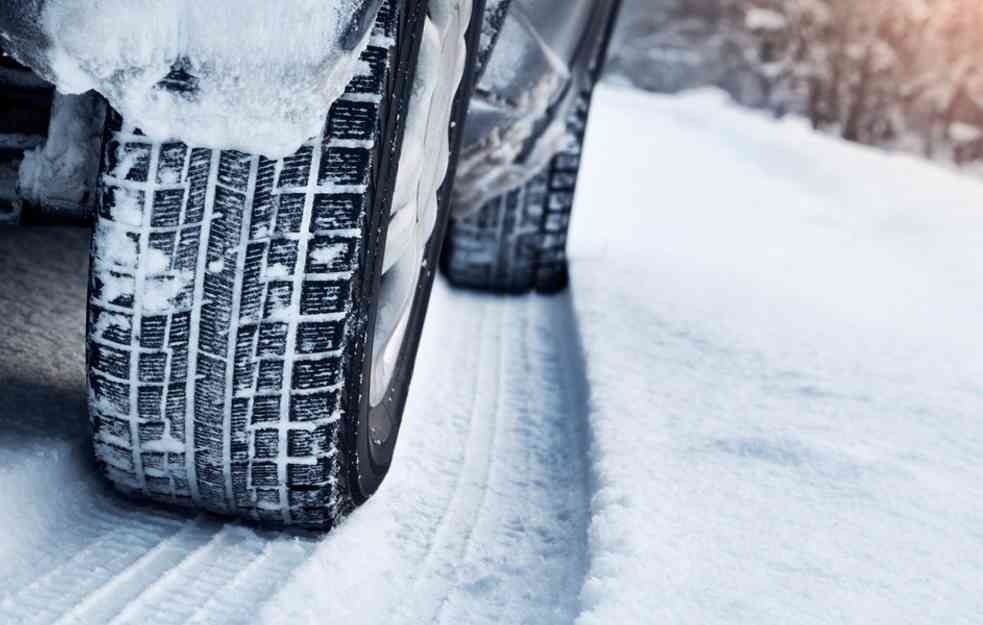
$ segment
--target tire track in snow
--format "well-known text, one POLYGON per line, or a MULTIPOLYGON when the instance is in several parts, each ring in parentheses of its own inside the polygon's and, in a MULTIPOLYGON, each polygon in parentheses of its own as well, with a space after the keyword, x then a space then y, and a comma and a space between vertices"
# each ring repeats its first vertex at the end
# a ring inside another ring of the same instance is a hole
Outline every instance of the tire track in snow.
MULTIPOLYGON (((126 608, 129 603, 140 594, 143 588, 150 585, 186 560, 201 552, 211 539, 214 532, 206 521, 202 520, 184 523, 178 531, 158 542, 141 545, 127 553, 128 557, 138 556, 121 569, 110 569, 100 576, 88 575, 83 571, 77 571, 75 576, 84 582, 67 594, 59 606, 51 606, 60 611, 60 615, 52 622, 56 625, 67 625, 75 623, 107 623, 126 608), (93 586, 93 582, 102 582, 97 586, 93 586)), ((80 558, 81 562, 90 566, 99 560, 102 549, 97 546, 91 558, 80 558)), ((35 618, 26 622, 41 622, 35 618)))
MULTIPOLYGON (((487 483, 495 441, 495 432, 499 419, 496 398, 500 393, 502 341, 500 321, 488 330, 485 322, 479 325, 478 363, 496 362, 495 367, 478 367, 472 395, 472 407, 467 424, 467 437, 461 470, 456 479, 453 494, 435 531, 406 603, 398 608, 395 623, 431 623, 441 609, 445 597, 443 587, 453 582, 457 562, 464 551, 479 508, 486 495, 487 483), (486 415, 488 406, 496 406, 492 415, 486 415)), ((487 306, 480 313, 483 320, 489 316, 487 306)))
POLYGON ((481 367, 473 393, 474 404, 465 457, 458 481, 459 487, 442 518, 414 582, 390 622, 398 624, 533 623, 540 625, 573 623, 578 613, 577 598, 587 570, 587 531, 589 520, 589 475, 587 459, 587 397, 584 371, 569 297, 510 299, 474 297, 462 305, 481 308, 483 314, 496 320, 480 336, 481 367))
POLYGON ((0 577, 4 582, 0 592, 0 610, 16 602, 18 594, 23 596, 24 589, 42 587, 60 572, 73 567, 73 561, 79 560, 82 555, 112 544, 118 539, 117 533, 120 527, 130 525, 139 536, 148 532, 163 538, 178 530, 182 522, 178 517, 150 515, 140 523, 132 524, 129 514, 140 514, 143 510, 135 506, 129 509, 125 506, 111 507, 104 499, 106 493, 100 489, 86 489, 76 502, 69 503, 67 512, 46 529, 50 534, 43 540, 44 534, 40 531, 37 540, 27 541, 0 562, 0 577), (93 497, 87 501, 81 497, 93 497))
MULTIPOLYGON (((251 622, 260 604, 269 598, 314 549, 313 540, 289 534, 261 531, 206 516, 187 521, 155 522, 153 511, 125 510, 114 519, 115 528, 98 535, 62 563, 5 597, 0 604, 4 622, 13 625, 59 625, 108 624, 113 625, 211 623, 226 625, 251 622)), ((104 528, 106 519, 91 519, 104 528)), ((79 529, 86 535, 84 521, 79 529)))
POLYGON ((0 603, 0 609, 12 623, 36 625, 55 623, 88 595, 113 581, 140 560, 143 554, 151 551, 157 543, 178 532, 179 524, 146 522, 132 523, 121 515, 114 520, 126 531, 114 531, 107 523, 112 519, 91 518, 88 522, 80 520, 80 532, 74 536, 88 539, 92 528, 104 530, 88 542, 65 547, 77 549, 72 555, 59 564, 47 570, 35 568, 32 572, 39 573, 34 579, 5 596, 0 603))
POLYGON ((158 625, 174 625, 186 622, 199 606, 207 602, 211 597, 227 588, 240 570, 247 567, 262 555, 265 543, 250 530, 233 524, 221 524, 216 532, 214 520, 206 533, 207 541, 171 560, 172 566, 165 568, 152 567, 150 575, 143 576, 133 587, 142 589, 137 596, 122 604, 123 608, 111 620, 103 621, 93 611, 85 622, 106 622, 110 625, 127 625, 147 623, 158 625), (174 601, 179 595, 182 601, 174 601))
POLYGON ((492 470, 486 487, 489 497, 480 512, 459 569, 459 581, 447 598, 439 620, 440 624, 494 622, 549 624, 571 624, 578 615, 578 597, 588 567, 589 475, 587 456, 587 388, 569 296, 538 298, 512 304, 517 314, 506 317, 507 332, 516 347, 502 362, 505 392, 500 396, 500 414, 510 416, 500 429, 492 470))
POLYGON ((211 598, 199 605, 186 623, 190 625, 223 625, 252 623, 256 621, 256 605, 241 601, 241 597, 251 594, 259 598, 269 598, 293 573, 311 555, 312 547, 304 542, 287 540, 286 546, 278 543, 284 541, 266 541, 261 554, 229 581, 223 592, 215 592, 211 598))

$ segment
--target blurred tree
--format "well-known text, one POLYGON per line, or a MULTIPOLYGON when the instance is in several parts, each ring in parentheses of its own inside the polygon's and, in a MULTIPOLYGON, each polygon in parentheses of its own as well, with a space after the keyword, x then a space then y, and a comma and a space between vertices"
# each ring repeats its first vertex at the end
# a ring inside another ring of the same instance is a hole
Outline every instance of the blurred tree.
POLYGON ((713 85, 728 91, 737 102, 781 115, 792 113, 806 116, 815 126, 853 141, 889 147, 962 163, 980 162, 983 157, 983 1, 966 0, 627 0, 611 70, 655 92, 674 92, 688 88, 713 85))

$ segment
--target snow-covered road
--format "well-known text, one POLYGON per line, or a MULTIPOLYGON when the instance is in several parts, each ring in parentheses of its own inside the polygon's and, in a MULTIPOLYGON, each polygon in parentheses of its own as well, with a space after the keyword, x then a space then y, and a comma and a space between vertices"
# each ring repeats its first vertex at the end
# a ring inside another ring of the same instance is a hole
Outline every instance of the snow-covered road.
POLYGON ((214 624, 253 623, 259 610, 273 623, 423 623, 500 622, 571 623, 578 614, 578 595, 587 568, 588 482, 585 382, 569 297, 516 301, 456 294, 438 284, 431 332, 423 349, 421 366, 399 464, 383 492, 323 542, 310 535, 288 536, 255 531, 207 517, 192 518, 130 505, 104 488, 86 458, 81 370, 82 274, 71 265, 85 265, 86 241, 77 231, 2 233, 3 279, 13 293, 36 289, 26 302, 16 301, 15 327, 4 330, 2 374, 4 385, 0 466, 4 498, 0 521, 9 534, 0 539, 0 623, 214 624), (64 254, 52 254, 53 244, 64 248, 64 254))
POLYGON ((457 293, 438 282, 394 470, 378 495, 329 536, 275 533, 130 504, 112 494, 95 475, 86 450, 82 339, 87 241, 84 231, 0 231, 0 624, 420 624, 879 623, 975 623, 983 620, 979 584, 983 576, 983 384, 983 185, 908 159, 891 158, 815 136, 796 123, 778 123, 732 109, 710 93, 663 99, 606 86, 599 93, 576 218, 572 293, 554 298, 505 299, 457 293))

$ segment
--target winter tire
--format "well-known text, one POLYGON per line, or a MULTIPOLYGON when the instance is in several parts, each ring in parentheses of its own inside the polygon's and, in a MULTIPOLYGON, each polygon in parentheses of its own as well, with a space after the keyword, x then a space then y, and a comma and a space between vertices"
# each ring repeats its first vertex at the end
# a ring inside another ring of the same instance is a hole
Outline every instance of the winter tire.
POLYGON ((456 214, 466 214, 463 218, 452 217, 441 261, 441 269, 451 284, 458 287, 495 292, 520 294, 532 291, 549 294, 564 290, 569 283, 566 253, 567 238, 581 161, 581 155, 594 86, 599 80, 618 12, 619 2, 611 2, 597 25, 597 35, 590 38, 582 57, 589 66, 584 78, 572 87, 580 90, 567 115, 568 145, 553 157, 545 169, 520 186, 486 202, 476 211, 455 209, 456 214))
MULTIPOLYGON (((90 406, 96 458, 111 482, 127 494, 266 523, 327 529, 378 489, 390 465, 412 371, 448 214, 446 184, 442 185, 433 234, 426 243, 395 353, 383 392, 373 391, 373 342, 385 294, 384 276, 391 207, 418 54, 426 37, 427 2, 384 1, 362 63, 366 73, 357 75, 331 110, 323 134, 280 161, 233 151, 150 141, 116 114, 110 115, 93 246, 87 330, 90 406)), ((472 80, 482 4, 476 1, 466 33, 466 64, 450 117, 450 177, 456 161, 457 127, 463 122, 472 80)))

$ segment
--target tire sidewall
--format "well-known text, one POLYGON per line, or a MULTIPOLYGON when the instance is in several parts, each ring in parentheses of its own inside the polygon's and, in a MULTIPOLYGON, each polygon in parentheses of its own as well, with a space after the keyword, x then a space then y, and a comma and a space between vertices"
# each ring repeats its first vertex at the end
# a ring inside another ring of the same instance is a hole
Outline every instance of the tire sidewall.
MULTIPOLYGON (((349 413, 363 416, 354 424, 353 457, 350 462, 350 480, 354 502, 360 505, 379 488, 391 465, 400 429, 437 267, 450 218, 450 194, 459 153, 461 135, 475 81, 475 67, 485 0, 473 0, 471 22, 467 31, 468 59, 463 78, 453 105, 452 124, 448 130, 451 149, 448 171, 438 193, 438 210, 437 223, 425 249, 424 258, 411 309, 407 330, 398 354, 392 379, 383 401, 373 408, 370 401, 371 377, 370 363, 374 345, 374 330, 377 314, 377 296, 380 289, 389 211, 396 177, 402 137, 398 138, 396 147, 388 156, 395 159, 389 169, 391 175, 384 191, 385 201, 377 205, 373 219, 379 222, 372 227, 374 243, 367 246, 373 261, 372 270, 366 272, 366 289, 369 314, 365 328, 364 347, 354 357, 361 360, 359 368, 362 372, 357 410, 349 413), (372 447, 369 424, 377 418, 388 418, 393 425, 392 433, 385 443, 372 447)), ((422 18, 411 43, 411 53, 415 58, 422 28, 422 18)), ((411 84, 415 67, 409 71, 407 84, 411 84)))

